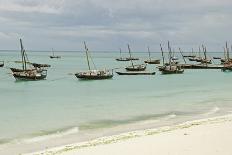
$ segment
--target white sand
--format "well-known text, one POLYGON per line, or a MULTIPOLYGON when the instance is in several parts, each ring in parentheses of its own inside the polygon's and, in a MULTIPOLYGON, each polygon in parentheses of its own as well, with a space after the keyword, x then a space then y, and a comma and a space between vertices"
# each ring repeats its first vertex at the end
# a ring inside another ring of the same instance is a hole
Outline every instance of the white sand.
POLYGON ((93 141, 82 143, 74 144, 67 146, 60 147, 45 151, 32 154, 45 155, 102 155, 232 155, 232 118, 231 114, 226 116, 219 117, 208 119, 204 119, 185 123, 169 127, 163 127, 158 129, 154 129, 131 132, 115 136, 105 137, 93 141))

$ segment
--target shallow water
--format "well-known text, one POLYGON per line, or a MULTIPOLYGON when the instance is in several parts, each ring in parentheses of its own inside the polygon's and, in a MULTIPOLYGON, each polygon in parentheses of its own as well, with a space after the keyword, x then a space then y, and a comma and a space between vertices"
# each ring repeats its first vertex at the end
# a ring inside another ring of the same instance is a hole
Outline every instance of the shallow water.
MULTIPOLYGON (((149 65, 147 69, 156 71, 156 75, 148 76, 120 76, 115 74, 112 80, 87 81, 79 80, 72 74, 81 70, 86 70, 87 65, 85 56, 83 52, 58 52, 55 54, 63 56, 61 59, 49 59, 50 52, 28 52, 28 56, 31 62, 46 63, 50 64, 52 67, 48 69, 48 75, 47 80, 24 82, 16 82, 11 74, 10 67, 21 65, 13 62, 20 59, 19 51, 2 51, 0 54, 0 59, 5 60, 6 64, 4 68, 0 68, 0 137, 0 146, 8 143, 21 142, 45 141, 52 138, 63 137, 74 134, 78 137, 78 134, 86 135, 81 140, 89 139, 100 135, 103 130, 108 133, 112 132, 132 130, 151 127, 171 124, 185 120, 208 117, 230 113, 232 112, 232 98, 231 94, 232 84, 232 73, 225 73, 218 70, 185 70, 184 75, 160 75, 155 65, 149 65)), ((117 62, 113 59, 118 56, 118 52, 93 52, 92 56, 98 68, 120 68, 129 64, 129 62, 117 62)), ((133 55, 146 60, 147 53, 133 53, 133 55)), ((160 58, 160 53, 152 54, 160 58)), ((221 53, 211 53, 211 55, 218 55, 221 53)))

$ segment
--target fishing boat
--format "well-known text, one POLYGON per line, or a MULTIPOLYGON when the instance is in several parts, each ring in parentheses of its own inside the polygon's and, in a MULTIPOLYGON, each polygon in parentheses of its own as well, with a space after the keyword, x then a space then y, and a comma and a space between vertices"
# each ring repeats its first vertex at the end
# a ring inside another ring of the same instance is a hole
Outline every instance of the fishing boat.
POLYGON ((113 77, 113 69, 112 71, 108 70, 104 69, 106 70, 98 70, 96 69, 92 70, 90 64, 89 59, 91 58, 89 54, 89 51, 87 47, 85 41, 84 43, 86 56, 87 60, 88 68, 89 70, 87 71, 79 72, 74 75, 79 79, 88 80, 96 80, 109 79, 113 77))
MULTIPOLYGON (((207 58, 207 53, 206 55, 207 51, 206 48, 203 44, 202 46, 204 54, 204 58, 203 58, 199 61, 203 64, 212 64, 212 60, 207 58)), ((198 61, 197 60, 197 62, 198 62, 198 61)))
POLYGON ((0 67, 4 67, 4 61, 0 61, 0 67))
POLYGON ((45 79, 47 76, 47 70, 44 69, 40 70, 39 71, 34 68, 32 69, 26 67, 28 67, 27 64, 28 59, 26 55, 26 52, 24 48, 22 43, 22 39, 20 39, 21 50, 22 64, 22 69, 12 68, 11 67, 12 73, 13 75, 16 80, 21 80, 25 81, 32 80, 32 81, 45 79))
POLYGON ((115 59, 117 61, 130 61, 130 59, 125 57, 122 57, 122 52, 120 47, 120 57, 115 59))
POLYGON ((131 66, 126 67, 124 68, 128 71, 142 71, 146 70, 146 64, 144 64, 134 65, 133 60, 131 58, 132 58, 131 53, 130 47, 128 43, 128 50, 130 55, 131 66))
POLYGON ((148 46, 147 50, 148 48, 149 59, 144 61, 145 63, 150 64, 160 64, 160 60, 158 59, 151 59, 151 56, 150 49, 148 46))
POLYGON ((166 63, 165 65, 164 58, 164 54, 163 49, 160 43, 160 46, 162 54, 163 62, 163 66, 159 66, 158 68, 160 72, 161 71, 162 74, 182 74, 184 71, 184 69, 180 68, 182 67, 172 62, 171 56, 172 52, 168 41, 169 56, 169 63, 166 63))
POLYGON ((60 59, 62 57, 60 56, 54 55, 54 53, 53 48, 52 51, 53 54, 50 56, 48 56, 52 59, 57 58, 55 59, 60 59))

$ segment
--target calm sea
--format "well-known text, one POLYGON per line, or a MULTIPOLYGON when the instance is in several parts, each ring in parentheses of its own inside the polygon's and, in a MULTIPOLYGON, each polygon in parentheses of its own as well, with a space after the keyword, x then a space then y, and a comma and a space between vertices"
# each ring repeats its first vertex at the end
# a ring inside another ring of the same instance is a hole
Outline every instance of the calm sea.
MULTIPOLYGON (((82 81, 77 79, 73 73, 88 69, 84 52, 56 52, 57 55, 61 55, 62 59, 49 59, 50 52, 27 52, 30 62, 45 63, 52 65, 48 70, 48 76, 46 80, 39 81, 17 82, 11 74, 9 67, 20 67, 20 63, 15 63, 14 61, 20 60, 20 51, 2 51, 0 54, 0 60, 5 60, 5 67, 0 69, 0 153, 9 149, 9 154, 38 150, 45 147, 61 145, 72 142, 89 140, 98 137, 134 130, 169 125, 189 120, 227 114, 232 112, 232 97, 231 93, 232 87, 232 73, 226 73, 219 70, 185 70, 184 74, 180 75, 161 75, 154 65, 148 65, 148 70, 155 70, 157 75, 143 76, 121 76, 114 74, 114 78, 109 80, 87 81, 82 81)), ((92 52, 92 57, 97 68, 122 68, 131 63, 127 62, 118 62, 114 59, 119 56, 119 52, 92 52)), ((147 57, 148 53, 133 53, 133 57, 139 57, 142 59, 134 63, 140 63, 147 57)), ((152 53, 152 56, 161 57, 161 53, 152 53)), ((211 56, 215 55, 220 56, 222 53, 210 53, 211 56)), ((127 52, 122 55, 128 56, 127 52)))

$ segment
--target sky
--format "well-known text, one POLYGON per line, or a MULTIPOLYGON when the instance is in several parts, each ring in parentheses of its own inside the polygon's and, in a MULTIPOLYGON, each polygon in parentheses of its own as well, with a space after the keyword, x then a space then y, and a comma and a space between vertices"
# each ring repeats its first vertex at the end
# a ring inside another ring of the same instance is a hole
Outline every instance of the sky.
POLYGON ((148 45, 152 51, 158 51, 160 42, 165 47, 169 39, 173 48, 181 48, 186 51, 192 48, 197 49, 199 45, 204 44, 212 51, 222 51, 226 41, 232 44, 232 0, 0 0, 0 49, 19 49, 19 38, 22 38, 26 49, 35 50, 51 50, 52 48, 59 51, 80 50, 84 50, 83 41, 86 41, 89 49, 96 51, 118 51, 121 47, 124 51, 129 43, 133 51, 146 51, 148 45))

